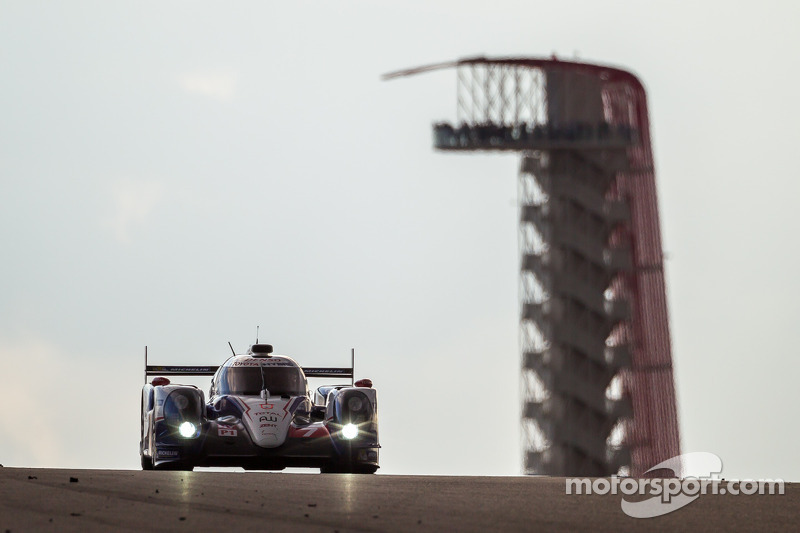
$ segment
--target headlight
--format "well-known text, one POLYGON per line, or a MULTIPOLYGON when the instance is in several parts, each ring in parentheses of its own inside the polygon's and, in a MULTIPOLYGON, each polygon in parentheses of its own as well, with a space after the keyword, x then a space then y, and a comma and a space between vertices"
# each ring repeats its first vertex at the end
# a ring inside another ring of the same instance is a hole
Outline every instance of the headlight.
POLYGON ((347 405, 348 409, 352 412, 359 412, 362 410, 364 403, 360 397, 356 396, 353 396, 348 399, 347 405))
POLYGON ((343 426, 341 432, 343 437, 349 440, 351 440, 357 437, 359 432, 358 427, 351 423, 350 423, 343 426))
POLYGON ((189 422, 182 422, 179 427, 179 432, 182 437, 187 438, 195 437, 197 430, 196 426, 193 423, 189 422))
POLYGON ((361 392, 357 391, 347 391, 343 394, 342 403, 342 423, 348 423, 359 424, 371 421, 373 408, 371 403, 367 396, 361 392))
POLYGON ((185 410, 189 402, 186 396, 178 394, 172 395, 172 399, 176 407, 180 410, 185 410))

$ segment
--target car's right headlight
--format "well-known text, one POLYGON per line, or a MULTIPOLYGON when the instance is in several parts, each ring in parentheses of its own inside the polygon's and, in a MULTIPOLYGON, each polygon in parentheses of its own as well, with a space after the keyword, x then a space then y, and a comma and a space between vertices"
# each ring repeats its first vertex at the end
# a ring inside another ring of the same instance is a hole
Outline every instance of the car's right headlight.
POLYGON ((351 440, 357 437, 359 432, 358 428, 355 424, 349 423, 342 427, 341 433, 344 438, 351 440))

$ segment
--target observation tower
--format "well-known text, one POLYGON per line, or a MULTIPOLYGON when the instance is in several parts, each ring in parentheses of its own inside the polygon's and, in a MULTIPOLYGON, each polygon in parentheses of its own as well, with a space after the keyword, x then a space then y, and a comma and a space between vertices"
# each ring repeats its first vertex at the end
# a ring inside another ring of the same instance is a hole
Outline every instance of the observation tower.
POLYGON ((680 453, 657 197, 645 89, 631 72, 606 66, 550 59, 477 57, 400 71, 384 76, 389 79, 447 68, 457 69, 456 121, 433 124, 433 146, 442 152, 519 151, 520 334, 523 398, 524 473, 569 476, 641 475, 652 466, 680 453))

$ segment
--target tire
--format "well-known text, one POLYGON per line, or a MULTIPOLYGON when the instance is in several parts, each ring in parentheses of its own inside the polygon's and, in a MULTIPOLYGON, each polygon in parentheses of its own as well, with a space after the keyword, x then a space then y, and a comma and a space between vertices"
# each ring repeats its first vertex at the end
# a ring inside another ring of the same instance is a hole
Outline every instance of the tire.
POLYGON ((166 471, 193 471, 193 465, 184 463, 177 462, 179 463, 167 463, 159 465, 154 467, 155 470, 166 471))
POLYGON ((142 470, 152 470, 154 469, 152 457, 148 457, 144 455, 144 439, 147 438, 149 439, 149 430, 147 435, 145 435, 144 428, 144 399, 142 398, 141 402, 140 439, 140 456, 141 466, 142 470))

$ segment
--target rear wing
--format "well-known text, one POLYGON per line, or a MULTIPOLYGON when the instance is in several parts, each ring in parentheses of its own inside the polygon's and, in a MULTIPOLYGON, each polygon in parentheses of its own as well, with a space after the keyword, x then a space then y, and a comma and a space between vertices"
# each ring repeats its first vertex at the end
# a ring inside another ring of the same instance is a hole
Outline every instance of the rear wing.
MULTIPOLYGON (((145 346, 145 367, 144 380, 146 384, 148 376, 172 376, 176 375, 191 376, 213 376, 220 366, 160 366, 148 365, 148 350, 145 346)), ((321 367, 303 367, 302 369, 306 377, 339 378, 350 378, 352 385, 354 381, 354 348, 351 352, 351 367, 347 368, 321 367)))
POLYGON ((333 378, 337 377, 350 378, 354 377, 354 368, 336 368, 314 367, 303 367, 304 374, 308 377, 318 377, 333 378))

